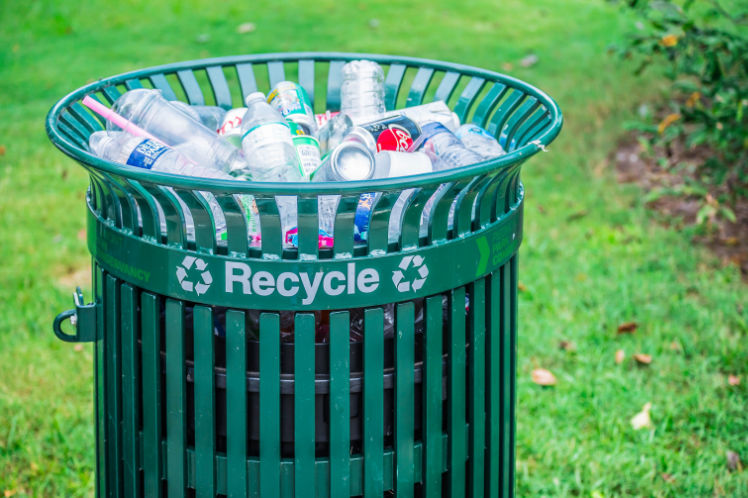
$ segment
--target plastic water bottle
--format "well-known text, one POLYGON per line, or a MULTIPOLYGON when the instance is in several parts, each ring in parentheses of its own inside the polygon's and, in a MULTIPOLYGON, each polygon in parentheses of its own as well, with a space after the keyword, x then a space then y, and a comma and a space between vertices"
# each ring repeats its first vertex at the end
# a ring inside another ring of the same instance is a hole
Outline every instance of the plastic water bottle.
POLYGON ((188 176, 235 180, 233 176, 217 169, 203 166, 195 163, 176 150, 155 141, 134 136, 125 132, 109 131, 98 131, 89 136, 89 146, 92 152, 99 157, 122 164, 147 169, 154 171, 188 176))
MULTIPOLYGON (((117 99, 112 109, 121 116, 147 131, 168 146, 175 146, 186 143, 181 152, 203 166, 210 166, 235 176, 246 176, 247 163, 239 150, 216 133, 188 115, 184 110, 163 98, 160 91, 151 89, 135 89, 127 92, 117 99)), ((119 127, 108 120, 107 130, 118 131, 119 127)))
MULTIPOLYGON (((152 140, 133 136, 126 132, 106 131, 92 133, 89 139, 89 146, 92 152, 99 157, 118 163, 160 172, 189 176, 227 180, 235 180, 236 178, 219 170, 198 165, 177 151, 152 140)), ((244 210, 250 239, 255 243, 259 240, 260 228, 258 211, 252 195, 235 195, 236 200, 244 210)), ((216 230, 219 240, 223 240, 226 233, 225 217, 221 208, 214 196, 207 192, 200 192, 209 203, 216 222, 216 230)), ((186 216, 188 237, 194 237, 194 227, 189 209, 179 195, 174 195, 186 216)), ((162 230, 166 231, 165 218, 161 206, 157 204, 162 221, 162 230)))
POLYGON ((486 159, 494 158, 505 154, 504 150, 496 139, 492 136, 483 128, 475 124, 470 123, 461 126, 456 130, 455 135, 463 144, 466 147, 486 159))
POLYGON ((275 181, 279 182, 302 181, 302 173, 289 126, 281 114, 266 102, 264 94, 260 92, 254 92, 246 97, 246 103, 247 111, 242 121, 242 147, 254 181, 275 181))
POLYGON ((206 127, 212 130, 216 130, 220 127, 227 112, 227 110, 218 106, 192 105, 179 101, 171 101, 171 104, 178 107, 189 115, 189 116, 198 121, 206 127))
POLYGON ((329 118, 318 130, 317 136, 320 146, 321 154, 324 156, 331 152, 336 146, 342 142, 345 137, 355 126, 351 118, 347 114, 340 112, 329 118))
POLYGON ((372 61, 362 60, 347 62, 342 68, 342 80, 340 92, 341 102, 341 112, 349 115, 356 123, 371 119, 385 112, 384 95, 384 73, 380 65, 372 61))
POLYGON ((479 162, 485 159, 475 152, 467 148, 459 139, 442 124, 437 122, 432 122, 423 126, 422 131, 422 135, 413 144, 410 150, 418 150, 424 152, 432 161, 434 170, 437 171, 455 168, 479 162))
MULTIPOLYGON (((254 92, 247 96, 245 100, 247 111, 242 121, 242 147, 254 181, 283 182, 302 182, 304 178, 297 153, 293 143, 291 132, 287 122, 278 111, 266 102, 264 93, 254 92)), ((296 196, 275 196, 284 233, 296 227, 296 196)))
POLYGON ((456 113, 452 112, 444 101, 439 100, 429 103, 386 112, 377 119, 389 118, 399 116, 405 116, 421 127, 430 122, 439 122, 454 133, 460 125, 460 120, 456 113))

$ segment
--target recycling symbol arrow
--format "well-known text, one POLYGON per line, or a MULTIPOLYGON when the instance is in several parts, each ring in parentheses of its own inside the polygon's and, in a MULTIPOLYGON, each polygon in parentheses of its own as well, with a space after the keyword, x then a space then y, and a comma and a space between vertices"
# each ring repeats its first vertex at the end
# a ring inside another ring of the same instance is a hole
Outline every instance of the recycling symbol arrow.
POLYGON ((414 256, 405 256, 398 265, 398 269, 393 272, 392 280, 396 288, 400 292, 417 291, 422 288, 429 274, 428 266, 424 264, 424 258, 418 254, 414 256), (411 281, 405 280, 405 272, 411 267, 415 269, 418 276, 411 281))
POLYGON ((211 273, 207 269, 207 264, 200 258, 187 255, 176 269, 176 275, 182 289, 187 292, 194 292, 199 296, 206 293, 213 281, 211 273), (201 281, 196 283, 187 278, 190 271, 194 266, 199 273, 201 281))

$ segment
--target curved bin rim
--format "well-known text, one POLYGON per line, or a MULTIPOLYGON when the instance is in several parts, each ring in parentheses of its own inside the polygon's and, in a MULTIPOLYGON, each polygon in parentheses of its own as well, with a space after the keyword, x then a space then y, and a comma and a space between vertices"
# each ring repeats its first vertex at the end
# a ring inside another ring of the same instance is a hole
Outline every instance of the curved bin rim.
POLYGON ((439 183, 451 182, 514 165, 545 149, 559 134, 563 123, 562 113, 554 100, 543 91, 521 80, 500 73, 462 64, 420 58, 379 54, 332 52, 290 52, 231 56, 188 61, 145 68, 105 78, 79 88, 65 96, 52 107, 46 118, 46 131, 53 144, 70 157, 95 170, 150 184, 222 193, 274 193, 278 195, 309 195, 335 193, 352 193, 375 190, 401 190, 439 183), (321 62, 362 59, 367 59, 386 64, 398 63, 437 70, 457 72, 463 75, 484 78, 489 81, 498 82, 520 90, 538 99, 548 110, 552 121, 544 133, 530 143, 502 156, 457 169, 418 175, 362 181, 305 183, 299 182, 249 182, 241 180, 221 180, 192 177, 149 171, 123 165, 99 158, 78 147, 60 133, 57 124, 62 113, 68 106, 88 95, 114 83, 119 84, 125 80, 187 69, 200 69, 211 66, 232 65, 243 63, 279 61, 293 62, 310 59, 321 62))

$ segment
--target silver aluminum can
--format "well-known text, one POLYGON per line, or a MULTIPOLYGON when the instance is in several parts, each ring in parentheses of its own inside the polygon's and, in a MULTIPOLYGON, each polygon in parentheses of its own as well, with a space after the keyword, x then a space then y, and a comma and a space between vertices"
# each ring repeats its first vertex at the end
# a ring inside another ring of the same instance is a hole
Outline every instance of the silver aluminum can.
POLYGON ((355 141, 346 141, 337 146, 332 153, 327 156, 312 177, 312 181, 318 182, 329 181, 348 181, 367 180, 373 178, 375 171, 375 159, 373 154, 366 146, 359 142, 355 141))

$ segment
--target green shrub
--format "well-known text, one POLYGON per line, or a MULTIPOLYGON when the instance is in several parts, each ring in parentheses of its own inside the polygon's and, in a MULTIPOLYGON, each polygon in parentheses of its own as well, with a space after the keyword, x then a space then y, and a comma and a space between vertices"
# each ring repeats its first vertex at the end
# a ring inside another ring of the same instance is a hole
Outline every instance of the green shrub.
POLYGON ((708 188, 717 188, 723 203, 734 204, 738 196, 748 197, 748 63, 748 16, 744 2, 736 2, 728 7, 714 0, 687 0, 678 3, 668 0, 624 0, 625 8, 633 10, 639 18, 638 31, 629 37, 620 52, 623 56, 641 59, 637 74, 650 66, 659 66, 673 83, 664 112, 660 115, 656 126, 652 125, 646 137, 652 145, 662 145, 665 149, 677 139, 690 148, 702 147, 709 151, 696 173, 696 181, 708 188))

